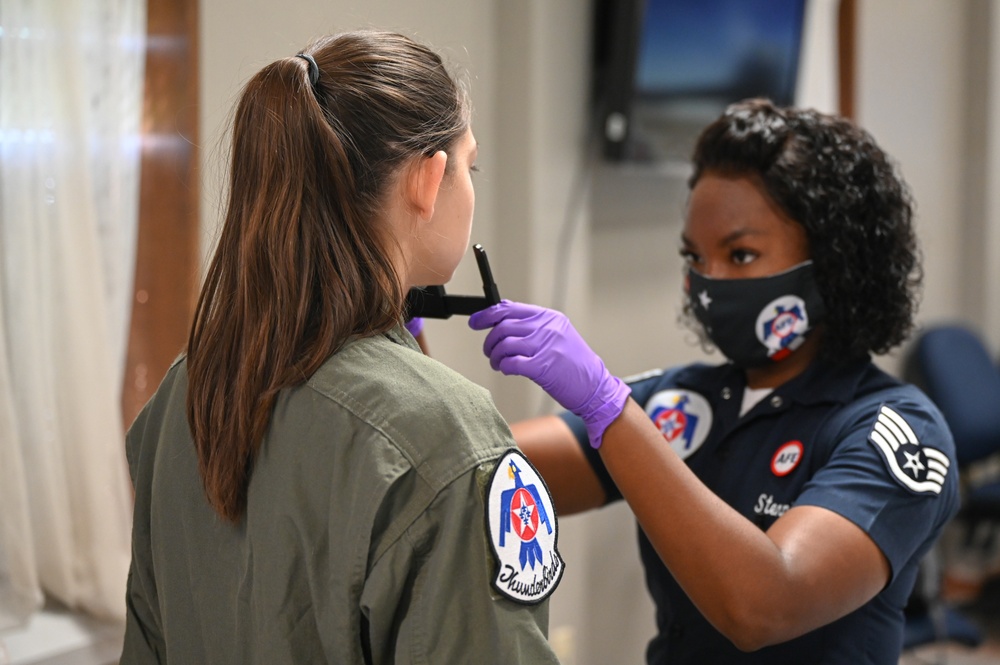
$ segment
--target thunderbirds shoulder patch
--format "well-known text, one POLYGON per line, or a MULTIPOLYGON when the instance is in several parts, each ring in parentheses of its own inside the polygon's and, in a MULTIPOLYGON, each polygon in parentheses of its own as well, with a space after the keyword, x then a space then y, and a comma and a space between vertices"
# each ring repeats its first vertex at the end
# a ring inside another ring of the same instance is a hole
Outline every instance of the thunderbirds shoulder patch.
POLYGON ((520 603, 535 604, 547 598, 556 588, 564 571, 564 564, 557 550, 557 521, 550 493, 537 471, 520 452, 511 450, 497 464, 488 487, 486 507, 490 539, 499 566, 493 585, 503 595, 520 603))
POLYGON ((919 494, 940 494, 950 466, 950 461, 946 455, 939 450, 921 444, 912 429, 902 416, 887 406, 882 405, 869 436, 869 441, 881 452, 889 472, 897 482, 912 492, 919 494))
POLYGON ((666 389, 655 394, 645 403, 645 411, 681 459, 685 459, 698 450, 705 441, 712 425, 712 409, 708 401, 700 394, 692 391, 680 389, 666 389))

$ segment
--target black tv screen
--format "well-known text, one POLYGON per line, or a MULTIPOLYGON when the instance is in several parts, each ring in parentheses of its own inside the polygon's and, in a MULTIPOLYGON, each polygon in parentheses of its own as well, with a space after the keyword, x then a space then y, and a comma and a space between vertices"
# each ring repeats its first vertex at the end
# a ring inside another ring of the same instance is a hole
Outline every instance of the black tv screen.
POLYGON ((597 97, 603 114, 604 154, 608 159, 647 162, 687 160, 698 132, 732 102, 761 95, 784 105, 794 103, 806 0, 600 0, 595 24, 596 32, 597 97))

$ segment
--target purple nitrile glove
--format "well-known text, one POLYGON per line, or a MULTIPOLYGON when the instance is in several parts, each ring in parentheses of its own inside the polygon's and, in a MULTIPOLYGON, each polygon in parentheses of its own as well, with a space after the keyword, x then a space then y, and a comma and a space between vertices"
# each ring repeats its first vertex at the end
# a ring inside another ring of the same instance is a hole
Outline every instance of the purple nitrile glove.
POLYGON ((484 352, 490 359, 492 368, 506 375, 512 374, 527 377, 536 383, 561 405, 581 418, 586 425, 592 448, 599 448, 606 428, 621 414, 630 392, 628 385, 609 373, 600 357, 592 351, 565 315, 560 312, 538 306, 503 300, 498 304, 474 314, 469 319, 470 328, 481 330, 492 327, 484 342, 484 352))
POLYGON ((415 339, 422 331, 424 326, 424 319, 421 317, 414 317, 404 322, 406 328, 415 339))

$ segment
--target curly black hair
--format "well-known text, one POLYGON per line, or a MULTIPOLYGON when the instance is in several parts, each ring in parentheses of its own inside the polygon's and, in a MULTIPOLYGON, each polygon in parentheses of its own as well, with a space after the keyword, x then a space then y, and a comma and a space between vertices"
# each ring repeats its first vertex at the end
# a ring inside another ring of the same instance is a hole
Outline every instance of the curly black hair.
POLYGON ((720 117, 703 130, 697 141, 692 158, 694 169, 688 183, 691 190, 706 172, 756 178, 767 194, 788 216, 805 227, 817 283, 826 308, 822 354, 826 359, 843 360, 884 353, 903 342, 913 328, 922 278, 921 259, 912 224, 913 204, 909 189, 890 159, 869 134, 849 120, 811 110, 777 107, 767 99, 752 99, 730 105, 720 117))

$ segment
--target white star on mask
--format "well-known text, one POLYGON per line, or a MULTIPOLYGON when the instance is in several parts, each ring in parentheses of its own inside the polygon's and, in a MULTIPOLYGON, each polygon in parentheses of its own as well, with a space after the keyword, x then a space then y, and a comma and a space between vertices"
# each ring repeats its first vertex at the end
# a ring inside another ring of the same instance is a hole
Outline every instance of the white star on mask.
POLYGON ((707 291, 702 291, 698 296, 701 304, 704 309, 707 310, 712 300, 707 293, 707 291))

